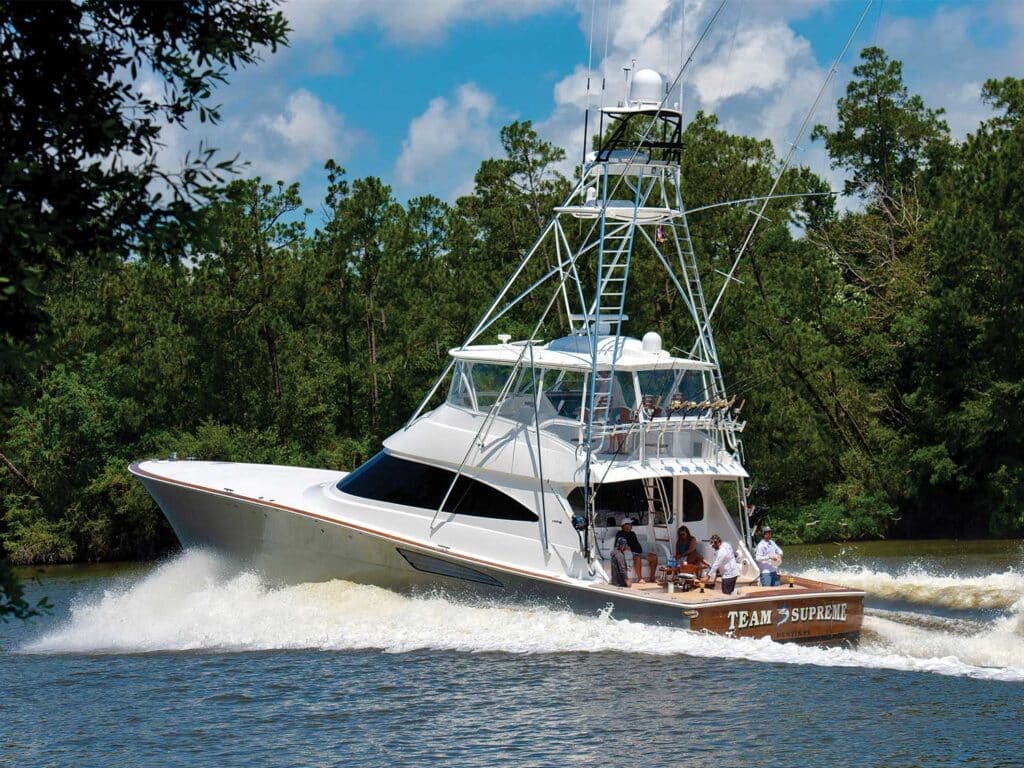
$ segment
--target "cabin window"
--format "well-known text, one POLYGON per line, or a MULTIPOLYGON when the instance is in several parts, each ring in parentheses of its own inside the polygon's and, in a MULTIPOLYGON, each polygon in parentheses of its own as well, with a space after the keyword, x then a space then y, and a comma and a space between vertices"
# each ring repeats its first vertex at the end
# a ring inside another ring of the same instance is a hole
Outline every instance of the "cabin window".
POLYGON ((499 415, 531 423, 535 414, 543 421, 557 417, 558 413, 554 405, 543 391, 546 376, 549 382, 553 379, 552 372, 526 366, 521 368, 516 382, 507 396, 501 403, 498 411, 499 415), (539 397, 534 393, 538 390, 542 391, 539 397))
POLYGON ((707 399, 705 379, 704 373, 699 371, 686 371, 680 382, 678 390, 686 400, 699 403, 707 399))
POLYGON ((477 363, 470 366, 470 373, 476 398, 478 410, 488 410, 495 404, 505 388, 513 369, 511 366, 485 363, 477 363))
MULTIPOLYGON (((633 518, 640 526, 647 523, 649 508, 647 489, 643 480, 631 480, 622 482, 604 483, 596 487, 595 502, 595 517, 596 525, 602 527, 616 527, 622 518, 628 516, 633 518)), ((568 495, 568 500, 574 511, 582 514, 585 510, 585 502, 584 489, 580 487, 575 489, 568 495)))
MULTIPOLYGON (((358 497, 432 510, 437 510, 457 475, 445 469, 397 458, 381 452, 337 483, 338 490, 358 497)), ((444 511, 469 516, 529 522, 538 522, 538 516, 524 505, 502 492, 482 482, 460 475, 444 505, 444 511)))
POLYGON ((613 409, 623 408, 631 410, 636 407, 636 395, 631 374, 616 370, 613 381, 609 370, 598 370, 594 393, 595 410, 600 414, 604 406, 609 406, 613 409), (611 400, 607 398, 611 393, 611 400))
POLYGON ((638 372, 638 378, 640 390, 645 407, 649 409, 649 416, 661 416, 670 405, 679 371, 669 370, 646 370, 638 372))
POLYGON ((638 380, 643 402, 650 416, 663 416, 671 414, 673 402, 688 402, 701 403, 707 399, 706 392, 705 374, 701 371, 657 370, 638 371, 638 380))
POLYGON ((466 408, 473 408, 473 403, 471 392, 471 386, 468 379, 467 367, 464 363, 460 362, 455 366, 449 391, 448 402, 453 405, 466 408))
POLYGON ((703 494, 698 486, 694 483, 688 480, 683 480, 683 514, 682 518, 683 522, 697 522, 703 520, 704 516, 703 494))
POLYGON ((551 370, 546 373, 544 384, 545 388, 545 394, 559 416, 575 420, 580 418, 586 374, 579 371, 565 371, 551 370))

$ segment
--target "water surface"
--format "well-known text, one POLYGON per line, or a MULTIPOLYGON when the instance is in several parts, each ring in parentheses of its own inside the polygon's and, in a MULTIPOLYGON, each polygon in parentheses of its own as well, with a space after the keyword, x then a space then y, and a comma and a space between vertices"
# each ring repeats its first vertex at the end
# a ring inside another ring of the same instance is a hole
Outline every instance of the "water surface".
POLYGON ((705 635, 547 609, 454 601, 441 594, 409 596, 342 581, 281 587, 265 584, 256 574, 236 571, 210 553, 190 552, 154 566, 52 568, 39 573, 29 596, 48 595, 56 607, 52 614, 27 624, 0 625, 0 764, 21 765, 521 765, 657 765, 692 762, 727 765, 1024 765, 1024 560, 1022 542, 882 542, 869 545, 787 548, 786 565, 803 574, 864 588, 869 595, 864 637, 858 648, 814 648, 705 635))

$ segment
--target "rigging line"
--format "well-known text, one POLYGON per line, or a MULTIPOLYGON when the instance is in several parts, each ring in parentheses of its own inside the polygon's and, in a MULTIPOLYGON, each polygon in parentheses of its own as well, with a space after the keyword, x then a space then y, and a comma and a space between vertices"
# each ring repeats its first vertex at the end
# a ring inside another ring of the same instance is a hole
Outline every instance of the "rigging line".
MULTIPOLYGON (((487 321, 526 267, 550 230, 554 228, 557 219, 554 215, 543 229, 531 247, 527 250, 518 266, 469 336, 464 340, 459 349, 463 349, 473 342, 482 331, 490 325, 487 321)), ((435 394, 454 366, 455 362, 453 359, 438 378, 426 396, 405 424, 404 429, 412 425, 435 394)), ((574 195, 579 188, 579 184, 570 196, 574 195)))
MULTIPOLYGON (((527 345, 530 351, 530 360, 531 382, 533 389, 533 405, 534 429, 536 437, 538 477, 540 492, 541 519, 542 523, 545 551, 550 552, 550 543, 548 535, 542 454, 542 447, 539 410, 540 394, 537 377, 537 371, 533 351, 532 341, 527 345)), ((556 298, 561 289, 556 289, 556 298)))
POLYGON ((872 47, 877 45, 878 32, 884 5, 884 0, 879 0, 878 9, 876 16, 872 38, 872 47))
MULTIPOLYGON (((496 417, 499 409, 507 397, 509 391, 515 382, 526 350, 524 346, 510 372, 508 378, 492 404, 481 425, 470 444, 451 482, 447 491, 433 515, 429 527, 431 537, 436 531, 434 524, 438 515, 443 510, 463 473, 466 465, 477 446, 486 436, 491 424, 496 417)), ((455 509, 449 510, 450 514, 455 514, 455 509)))
POLYGON ((514 282, 523 271, 555 224, 556 217, 552 217, 544 228, 531 247, 526 253, 514 273, 508 280, 503 288, 474 330, 461 345, 463 349, 474 341, 481 332, 482 327, 487 323, 491 315, 510 290, 514 282))
POLYGON ((798 197, 821 196, 835 196, 840 193, 831 190, 826 192, 818 192, 796 193, 768 196, 759 196, 733 200, 708 205, 686 210, 685 213, 688 216, 694 213, 712 209, 724 206, 750 202, 754 202, 768 199, 773 200, 798 197))
POLYGON ((735 19, 734 26, 724 67, 722 68, 722 75, 720 79, 718 93, 721 94, 724 92, 725 82, 728 75, 729 66, 734 52, 736 40, 740 23, 743 0, 740 0, 735 19))
MULTIPOLYGON (((611 0, 606 0, 605 5, 605 34, 604 51, 601 66, 601 94, 599 116, 599 124, 598 133, 599 141, 603 134, 604 103, 606 90, 606 70, 608 54, 610 19, 611 12, 610 7, 611 0)), ((586 148, 584 148, 584 157, 586 157, 586 148)))
MULTIPOLYGON (((670 4, 667 10, 668 18, 667 28, 670 30, 674 27, 675 17, 675 6, 670 4)), ((667 75, 670 70, 671 72, 671 50, 667 44, 665 47, 665 74, 667 75)))
POLYGON ((535 290, 556 274, 559 274, 564 265, 573 264, 575 259, 592 249, 594 245, 581 249, 577 255, 561 261, 514 298, 488 321, 486 325, 481 327, 477 335, 481 335, 535 290))
MULTIPOLYGON (((685 53, 685 20, 686 0, 680 0, 680 48, 679 52, 680 56, 679 61, 681 70, 683 64, 685 53)), ((682 131, 684 111, 684 79, 681 79, 679 85, 680 130, 682 131)))
POLYGON ((873 0, 867 0, 865 7, 858 21, 845 43, 840 53, 835 60, 822 84, 810 109, 805 116, 794 140, 768 194, 755 218, 722 286, 705 320, 705 328, 710 329, 711 320, 742 258, 746 251, 770 201, 789 166, 801 140, 821 101, 842 60, 857 34, 872 5, 873 0))

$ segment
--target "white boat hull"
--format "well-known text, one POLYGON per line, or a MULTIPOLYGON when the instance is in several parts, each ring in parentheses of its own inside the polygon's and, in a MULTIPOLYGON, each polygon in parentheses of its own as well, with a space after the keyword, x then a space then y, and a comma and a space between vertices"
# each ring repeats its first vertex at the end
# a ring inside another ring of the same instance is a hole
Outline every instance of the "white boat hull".
POLYGON ((676 608, 669 617, 663 607, 652 612, 649 606, 638 606, 587 585, 552 575, 545 578, 446 553, 434 548, 337 521, 311 511, 284 508, 279 504, 197 488, 153 476, 133 465, 132 469, 160 506, 184 548, 212 549, 271 580, 290 584, 340 579, 403 591, 443 590, 448 593, 531 601, 541 598, 578 610, 597 612, 611 609, 616 617, 633 616, 673 618, 672 624, 688 626, 689 620, 676 608))
MULTIPOLYGON (((718 627, 729 621, 728 610, 777 611, 776 605, 842 600, 850 603, 849 620, 836 621, 808 636, 778 637, 778 627, 770 626, 737 634, 815 641, 853 636, 859 629, 864 594, 845 590, 839 596, 832 587, 819 594, 808 592, 778 596, 718 598, 713 605, 670 599, 661 593, 617 589, 599 581, 586 581, 551 573, 537 573, 450 552, 434 546, 331 517, 312 509, 297 508, 272 499, 256 499, 154 474, 142 462, 131 467, 164 512, 184 548, 212 549, 275 582, 298 583, 338 579, 412 592, 440 590, 446 593, 535 604, 539 601, 590 615, 609 612, 611 616, 685 628, 718 627)), ((335 482, 341 473, 320 473, 335 482)))

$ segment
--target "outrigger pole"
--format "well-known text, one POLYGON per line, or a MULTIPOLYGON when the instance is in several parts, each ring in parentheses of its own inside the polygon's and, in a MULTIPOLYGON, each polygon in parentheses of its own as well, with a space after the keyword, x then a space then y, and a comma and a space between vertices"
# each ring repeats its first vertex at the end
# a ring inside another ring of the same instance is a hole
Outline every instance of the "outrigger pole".
POLYGON ((775 178, 768 195, 761 198, 762 203, 753 221, 741 247, 705 320, 705 326, 709 329, 712 316, 719 305, 729 284, 732 280, 736 270, 749 245, 770 201, 776 198, 774 194, 783 176, 790 166, 793 157, 806 130, 841 62, 857 34, 873 3, 873 0, 867 0, 863 12, 847 39, 841 51, 834 61, 819 89, 812 105, 806 114, 782 165, 775 178))

